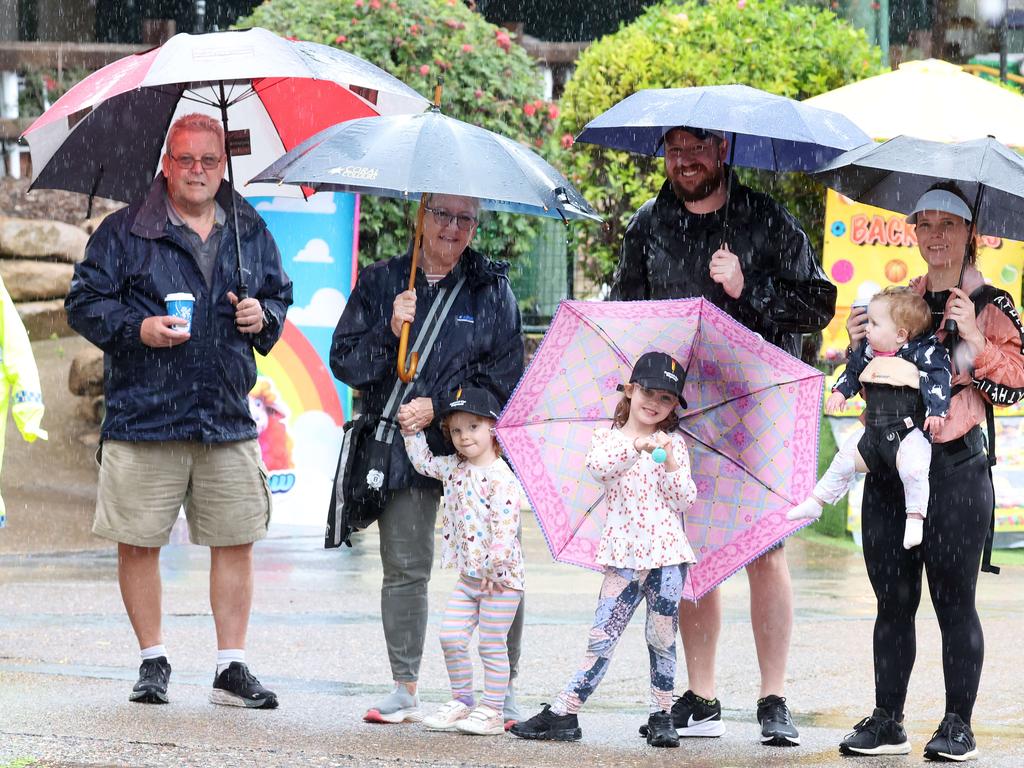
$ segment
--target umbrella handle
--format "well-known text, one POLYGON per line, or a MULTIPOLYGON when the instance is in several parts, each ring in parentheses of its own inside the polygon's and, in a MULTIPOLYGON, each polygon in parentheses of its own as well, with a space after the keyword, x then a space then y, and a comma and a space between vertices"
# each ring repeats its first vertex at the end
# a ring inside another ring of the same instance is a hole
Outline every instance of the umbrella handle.
MULTIPOLYGON (((419 356, 417 352, 413 351, 407 361, 408 346, 411 324, 406 320, 402 325, 399 343, 397 363, 397 373, 400 380, 404 383, 410 383, 415 375, 419 356)), ((424 198, 421 194, 414 237, 414 242, 410 265, 410 272, 408 290, 414 290, 417 266, 421 244, 425 211, 424 198)))

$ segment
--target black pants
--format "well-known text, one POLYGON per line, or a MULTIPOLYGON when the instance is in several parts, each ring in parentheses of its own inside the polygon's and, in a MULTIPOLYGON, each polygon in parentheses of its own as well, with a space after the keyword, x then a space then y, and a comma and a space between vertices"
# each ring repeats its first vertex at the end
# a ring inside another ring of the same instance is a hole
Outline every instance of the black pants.
POLYGON ((906 519, 900 477, 890 470, 868 473, 862 505, 862 534, 867 572, 877 600, 877 614, 873 637, 876 704, 900 719, 916 654, 915 616, 920 603, 923 568, 927 572, 930 595, 942 636, 942 656, 946 695, 946 712, 956 713, 969 725, 977 694, 984 657, 984 637, 974 602, 979 566, 993 508, 993 490, 986 454, 980 453, 955 466, 938 468, 933 460, 928 511, 922 545, 907 551, 901 547, 906 519))

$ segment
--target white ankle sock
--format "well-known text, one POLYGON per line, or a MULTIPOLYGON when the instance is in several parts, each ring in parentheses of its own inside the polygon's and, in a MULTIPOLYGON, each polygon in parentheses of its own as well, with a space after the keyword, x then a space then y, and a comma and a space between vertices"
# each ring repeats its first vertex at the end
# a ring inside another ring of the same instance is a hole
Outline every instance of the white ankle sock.
POLYGON ((787 519, 791 520, 800 519, 819 519, 822 513, 823 507, 819 501, 812 496, 810 496, 798 505, 787 512, 787 519))
POLYGON ((158 658, 162 656, 166 658, 167 654, 164 644, 152 646, 140 650, 141 659, 144 661, 158 658))
POLYGON ((217 656, 217 674, 221 673, 233 662, 245 663, 245 649, 218 649, 217 656))
POLYGON ((908 550, 921 544, 923 539, 923 528, 924 520, 916 518, 909 517, 906 519, 905 534, 903 544, 904 548, 908 550))

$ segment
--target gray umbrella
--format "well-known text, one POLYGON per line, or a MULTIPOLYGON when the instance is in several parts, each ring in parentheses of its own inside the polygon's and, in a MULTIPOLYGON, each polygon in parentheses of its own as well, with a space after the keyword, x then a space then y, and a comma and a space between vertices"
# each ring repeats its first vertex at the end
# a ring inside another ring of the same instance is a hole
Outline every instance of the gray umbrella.
MULTIPOLYGON (((1024 203, 1024 159, 992 137, 957 143, 942 143, 905 136, 900 136, 878 145, 868 145, 844 153, 813 174, 815 178, 838 192, 859 202, 904 213, 910 213, 920 196, 938 181, 954 181, 973 203, 969 240, 977 233, 1019 240, 1024 239, 1024 217, 1020 216, 1024 203)), ((956 322, 947 321, 946 330, 955 334, 956 322)), ((967 255, 966 251, 958 288, 961 284, 967 255)))
MULTIPOLYGON (((503 136, 443 115, 439 109, 441 85, 435 90, 435 106, 422 114, 354 119, 329 127, 297 146, 250 181, 300 184, 314 189, 354 192, 419 201, 408 289, 414 288, 425 211, 422 195, 433 193, 478 198, 483 209, 567 219, 601 220, 592 207, 564 176, 531 150, 503 136)), ((407 321, 402 328, 398 352, 398 374, 403 382, 411 381, 416 369, 418 355, 414 351, 406 362, 410 326, 407 321)))
POLYGON ((941 143, 901 135, 882 144, 865 145, 842 154, 812 174, 818 181, 859 202, 903 213, 910 213, 919 197, 935 182, 953 180, 971 201, 978 233, 1024 241, 1024 158, 991 137, 958 143, 941 143))

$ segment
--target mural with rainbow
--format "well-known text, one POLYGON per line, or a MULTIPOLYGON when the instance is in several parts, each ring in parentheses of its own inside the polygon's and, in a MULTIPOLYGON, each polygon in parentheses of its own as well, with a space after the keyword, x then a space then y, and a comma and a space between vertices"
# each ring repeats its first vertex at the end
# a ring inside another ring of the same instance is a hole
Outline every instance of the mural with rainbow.
POLYGON ((358 198, 353 195, 318 193, 306 201, 280 198, 254 198, 250 200, 267 223, 281 252, 283 264, 294 285, 294 303, 289 311, 282 336, 268 356, 257 356, 258 381, 248 398, 254 419, 274 501, 271 530, 297 526, 323 529, 344 423, 352 402, 347 388, 335 380, 329 369, 330 340, 354 281, 358 243, 358 198))

